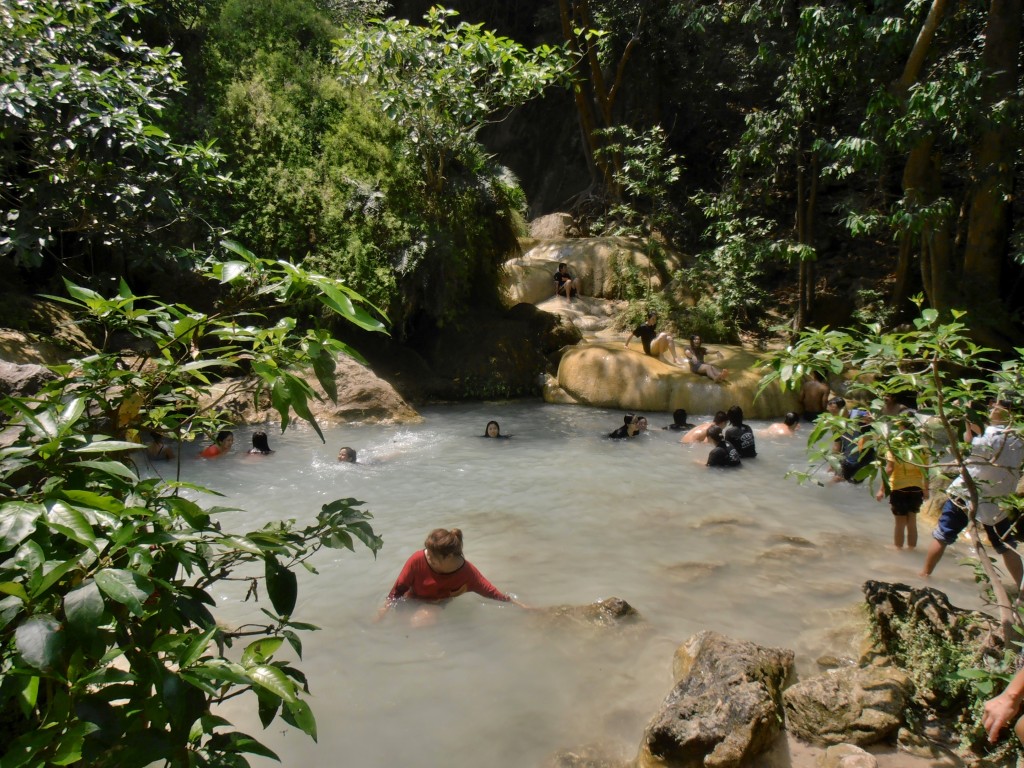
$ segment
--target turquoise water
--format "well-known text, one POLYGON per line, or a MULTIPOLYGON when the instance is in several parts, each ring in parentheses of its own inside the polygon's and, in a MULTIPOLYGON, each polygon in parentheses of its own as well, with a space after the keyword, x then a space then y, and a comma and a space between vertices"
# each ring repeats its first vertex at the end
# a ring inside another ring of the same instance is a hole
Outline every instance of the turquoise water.
MULTIPOLYGON (((320 733, 319 744, 279 722, 262 732, 252 702, 234 701, 223 714, 279 752, 285 766, 423 766, 516 768, 544 764, 555 750, 599 742, 627 758, 635 753, 645 725, 671 686, 671 654, 689 635, 704 628, 796 651, 798 671, 809 675, 822 653, 855 653, 860 586, 869 578, 918 584, 927 526, 916 554, 891 548, 892 522, 887 505, 874 501, 866 486, 798 484, 785 473, 808 468, 803 437, 758 441, 759 457, 737 471, 704 468, 708 445, 681 446, 677 434, 659 429, 672 418, 649 414, 651 433, 631 441, 608 441, 604 436, 623 421, 619 411, 519 402, 426 408, 424 424, 408 426, 347 426, 326 430, 326 445, 308 428, 269 432, 273 456, 250 457, 238 452, 211 462, 194 458, 201 446, 185 446, 183 477, 216 488, 227 497, 217 502, 247 510, 221 516, 225 527, 248 529, 279 518, 310 519, 327 500, 349 496, 364 500, 386 545, 380 553, 323 550, 315 562, 319 576, 300 572, 300 598, 295 617, 323 628, 305 637, 301 668, 308 674, 320 733), (466 594, 450 603, 434 626, 415 630, 397 613, 376 624, 372 619, 406 559, 434 527, 460 527, 465 533, 465 554, 493 583, 533 606, 582 604, 613 595, 626 599, 646 618, 650 629, 638 636, 555 626, 513 607, 466 594), (342 444, 359 450, 360 464, 338 464, 334 458, 342 444), (480 438, 488 419, 498 420, 510 440, 480 438)), ((970 570, 956 567, 956 551, 949 552, 931 581, 960 605, 977 605, 970 570)), ((242 602, 244 588, 226 584, 216 596, 224 623, 259 620, 259 606, 242 602)), ((236 448, 248 448, 252 427, 236 430, 236 448)))

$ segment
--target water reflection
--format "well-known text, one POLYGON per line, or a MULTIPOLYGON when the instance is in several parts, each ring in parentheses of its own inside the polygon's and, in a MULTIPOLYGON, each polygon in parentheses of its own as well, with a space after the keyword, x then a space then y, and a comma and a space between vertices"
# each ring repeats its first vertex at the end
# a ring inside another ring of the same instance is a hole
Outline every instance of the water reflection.
MULTIPOLYGON (((651 432, 631 441, 609 441, 604 436, 621 422, 622 412, 531 403, 467 405, 426 409, 424 424, 401 427, 348 426, 326 431, 326 446, 310 430, 268 431, 274 455, 201 461, 185 448, 184 476, 226 493, 226 503, 247 511, 223 513, 225 526, 254 527, 278 518, 310 519, 324 502, 345 496, 365 500, 386 545, 376 560, 366 551, 323 551, 315 564, 321 575, 302 574, 297 618, 324 629, 305 638, 302 668, 310 678, 321 743, 277 724, 262 733, 255 714, 236 701, 226 713, 241 729, 262 737, 289 765, 388 768, 394 765, 517 768, 541 764, 556 749, 604 740, 631 757, 645 725, 671 685, 671 654, 690 634, 704 628, 796 651, 798 671, 811 672, 818 655, 849 651, 861 584, 869 578, 916 583, 924 553, 898 553, 891 548, 892 514, 862 486, 800 486, 783 475, 805 467, 803 438, 758 440, 759 457, 733 473, 703 468, 709 445, 682 446, 678 434, 660 429, 672 416, 650 413, 651 432), (371 621, 404 562, 435 526, 463 529, 466 555, 493 583, 532 605, 579 604, 614 595, 629 601, 649 621, 648 633, 624 636, 546 625, 512 607, 467 594, 450 603, 436 626, 414 631, 395 614, 376 625, 371 621), (498 441, 478 437, 491 418, 513 439, 498 441), (342 444, 358 449, 360 464, 338 464, 335 455, 342 444)), ((960 605, 976 606, 971 574, 949 558, 932 582, 960 605)), ((259 611, 226 586, 217 598, 228 622, 259 611)), ((238 445, 249 445, 250 428, 236 430, 238 445)))

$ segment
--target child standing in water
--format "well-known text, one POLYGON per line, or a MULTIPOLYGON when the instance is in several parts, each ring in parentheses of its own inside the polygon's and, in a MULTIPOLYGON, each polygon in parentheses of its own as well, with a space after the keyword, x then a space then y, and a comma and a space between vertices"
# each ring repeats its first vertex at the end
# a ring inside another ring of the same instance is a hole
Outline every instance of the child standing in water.
POLYGON ((929 487, 927 473, 924 467, 897 458, 891 450, 886 454, 885 475, 882 487, 876 492, 876 499, 881 502, 888 486, 890 508, 894 517, 894 544, 897 549, 903 549, 905 542, 908 549, 915 550, 918 537, 916 517, 924 501, 929 498, 929 487))

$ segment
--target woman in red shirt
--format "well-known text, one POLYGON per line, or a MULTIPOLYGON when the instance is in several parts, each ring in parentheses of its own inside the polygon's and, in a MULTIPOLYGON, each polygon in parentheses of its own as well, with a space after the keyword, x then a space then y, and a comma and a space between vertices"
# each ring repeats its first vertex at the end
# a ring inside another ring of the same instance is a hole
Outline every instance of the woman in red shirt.
MULTIPOLYGON (((430 533, 424 543, 424 549, 413 554, 405 564, 377 617, 381 618, 397 601, 403 598, 438 603, 468 592, 474 592, 488 598, 526 607, 511 595, 501 592, 482 575, 463 555, 463 533, 457 529, 436 529, 430 533)), ((421 624, 433 617, 433 612, 425 609, 417 612, 413 619, 413 624, 421 624)))

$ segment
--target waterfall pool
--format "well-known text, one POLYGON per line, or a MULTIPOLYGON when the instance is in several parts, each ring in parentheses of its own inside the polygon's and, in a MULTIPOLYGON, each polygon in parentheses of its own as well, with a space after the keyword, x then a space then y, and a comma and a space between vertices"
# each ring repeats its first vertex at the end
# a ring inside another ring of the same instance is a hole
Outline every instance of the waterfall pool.
MULTIPOLYGON (((301 668, 308 676, 319 733, 318 744, 278 720, 262 731, 251 696, 227 703, 223 714, 276 751, 285 766, 383 768, 422 766, 516 768, 543 765, 556 750, 597 743, 625 757, 634 757, 645 727, 670 689, 672 652, 701 628, 795 651, 799 675, 815 674, 821 654, 856 654, 861 585, 867 578, 917 584, 931 526, 922 523, 917 552, 895 551, 888 504, 876 502, 866 486, 798 484, 786 472, 807 469, 806 424, 794 438, 758 438, 758 457, 737 470, 707 469, 708 444, 680 445, 678 433, 663 430, 671 415, 648 413, 650 432, 630 441, 610 441, 605 436, 622 422, 622 412, 526 401, 427 407, 421 425, 327 427, 325 445, 310 428, 267 429, 274 455, 245 456, 254 426, 237 429, 234 452, 216 460, 198 459, 200 444, 182 447, 182 477, 226 494, 212 503, 247 510, 220 514, 226 529, 249 531, 277 519, 311 520, 324 502, 348 496, 363 500, 385 545, 375 560, 368 550, 322 550, 314 561, 318 576, 299 569, 300 595, 294 619, 317 624, 322 631, 304 634, 301 668), (528 612, 470 594, 452 600, 435 625, 415 630, 394 610, 377 624, 372 620, 406 559, 436 527, 463 529, 466 556, 493 584, 532 606, 588 603, 611 595, 623 598, 643 615, 650 629, 638 634, 551 625, 528 612), (358 449, 359 464, 339 464, 335 456, 343 444, 358 449), (480 438, 490 419, 499 421, 508 441, 480 438)), ((970 550, 963 542, 949 551, 930 582, 963 608, 980 606, 971 570, 956 565, 970 550)), ((259 604, 243 602, 244 585, 223 583, 216 594, 219 618, 226 624, 260 620, 259 604)))

